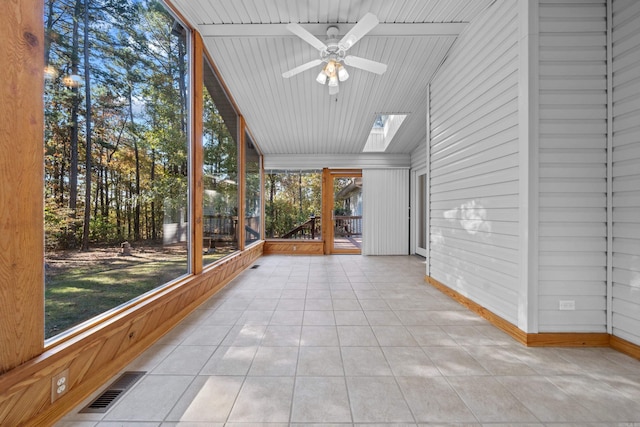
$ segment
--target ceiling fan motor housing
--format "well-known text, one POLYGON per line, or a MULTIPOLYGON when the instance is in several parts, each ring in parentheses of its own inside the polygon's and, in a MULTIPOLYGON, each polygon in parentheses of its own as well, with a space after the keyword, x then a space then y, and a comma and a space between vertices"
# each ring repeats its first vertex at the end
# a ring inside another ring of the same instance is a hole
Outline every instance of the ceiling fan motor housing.
POLYGON ((321 57, 324 62, 329 62, 327 61, 333 60, 337 62, 342 62, 345 56, 345 51, 339 44, 339 28, 336 26, 329 26, 327 29, 326 49, 321 53, 321 57))

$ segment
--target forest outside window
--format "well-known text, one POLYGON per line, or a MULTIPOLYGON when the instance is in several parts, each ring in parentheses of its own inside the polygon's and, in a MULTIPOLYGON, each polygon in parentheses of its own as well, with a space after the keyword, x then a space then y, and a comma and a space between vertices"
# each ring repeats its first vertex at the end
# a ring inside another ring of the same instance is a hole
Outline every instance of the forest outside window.
POLYGON ((322 182, 322 175, 320 171, 314 170, 267 170, 265 174, 265 238, 294 239, 304 239, 321 240, 322 182))
POLYGON ((149 0, 88 1, 84 0, 46 0, 44 12, 45 36, 45 220, 45 337, 50 338, 98 315, 130 301, 189 272, 189 190, 188 32, 160 2, 149 0))
POLYGON ((250 244, 260 239, 261 221, 260 222, 261 210, 261 177, 260 170, 261 166, 260 155, 249 133, 245 131, 245 244, 250 244))
POLYGON ((238 144, 239 122, 238 115, 208 61, 205 58, 203 74, 204 85, 203 92, 203 180, 204 184, 203 205, 203 265, 208 265, 238 250, 240 236, 238 217, 239 206, 238 199, 238 167, 239 163, 238 154, 239 142, 238 144))

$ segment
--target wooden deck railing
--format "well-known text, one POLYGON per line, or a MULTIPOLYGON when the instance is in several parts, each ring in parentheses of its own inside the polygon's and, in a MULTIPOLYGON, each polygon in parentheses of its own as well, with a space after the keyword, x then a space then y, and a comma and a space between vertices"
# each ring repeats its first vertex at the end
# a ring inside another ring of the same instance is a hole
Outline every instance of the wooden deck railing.
POLYGON ((321 237, 321 217, 311 217, 304 223, 299 225, 293 229, 281 236, 280 238, 285 239, 310 239, 312 240, 321 237))

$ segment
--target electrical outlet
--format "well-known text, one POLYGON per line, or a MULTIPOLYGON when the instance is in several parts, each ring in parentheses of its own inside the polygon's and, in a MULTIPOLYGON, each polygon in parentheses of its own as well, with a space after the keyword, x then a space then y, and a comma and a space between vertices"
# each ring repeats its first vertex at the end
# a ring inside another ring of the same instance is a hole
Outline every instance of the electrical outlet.
POLYGON ((297 246, 295 245, 293 245, 293 251, 296 251, 297 250, 297 246))
POLYGON ((559 303, 559 310, 575 310, 575 301, 573 300, 560 300, 559 303))
POLYGON ((62 396, 68 392, 70 386, 69 375, 69 369, 67 368, 61 372, 56 375, 52 377, 51 398, 52 403, 62 396))

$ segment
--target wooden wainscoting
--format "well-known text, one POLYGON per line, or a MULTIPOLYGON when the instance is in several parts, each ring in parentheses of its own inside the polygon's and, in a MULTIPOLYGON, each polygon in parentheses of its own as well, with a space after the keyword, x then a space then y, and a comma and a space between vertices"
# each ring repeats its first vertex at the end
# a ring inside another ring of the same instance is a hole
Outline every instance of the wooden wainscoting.
POLYGON ((263 254, 263 241, 242 252, 229 256, 201 274, 189 278, 162 291, 116 316, 73 338, 49 349, 39 356, 0 377, 0 426, 14 426, 25 425, 42 426, 51 425, 80 403, 183 319, 198 306, 213 295, 263 254), (51 399, 51 388, 52 376, 69 368, 69 391, 52 404, 51 399))
POLYGON ((291 240, 266 240, 264 248, 264 254, 267 255, 277 254, 284 255, 324 255, 324 245, 322 240, 297 240, 293 239, 291 240))
POLYGON ((530 347, 609 347, 640 360, 640 346, 608 333, 526 333, 511 323, 447 286, 429 276, 425 276, 425 281, 470 310, 484 318, 519 342, 530 347))

